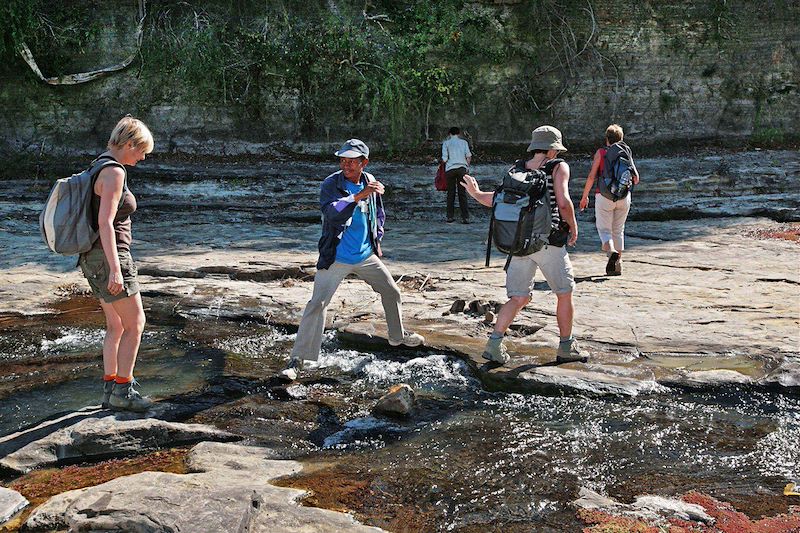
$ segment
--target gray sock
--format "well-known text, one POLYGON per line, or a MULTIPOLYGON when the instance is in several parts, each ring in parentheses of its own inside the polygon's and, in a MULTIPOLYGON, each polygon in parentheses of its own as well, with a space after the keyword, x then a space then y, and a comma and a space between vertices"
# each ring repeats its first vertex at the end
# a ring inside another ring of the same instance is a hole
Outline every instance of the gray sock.
POLYGON ((494 330, 490 336, 490 339, 494 339, 494 340, 498 339, 502 339, 504 337, 504 333, 500 333, 495 331, 494 330))
POLYGON ((570 336, 565 338, 563 337, 560 338, 560 344, 570 344, 574 340, 574 336, 570 335, 570 336))

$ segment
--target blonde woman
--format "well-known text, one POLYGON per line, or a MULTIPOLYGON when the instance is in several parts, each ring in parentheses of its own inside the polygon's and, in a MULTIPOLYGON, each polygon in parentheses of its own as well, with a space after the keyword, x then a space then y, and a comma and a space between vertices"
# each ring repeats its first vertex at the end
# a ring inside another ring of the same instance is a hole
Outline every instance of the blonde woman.
POLYGON ((133 372, 145 322, 137 275, 137 269, 130 252, 132 236, 130 215, 136 210, 136 199, 128 188, 125 166, 134 166, 153 150, 154 143, 151 131, 139 120, 127 115, 117 123, 108 141, 107 150, 92 163, 92 167, 100 167, 93 186, 92 207, 99 236, 92 249, 80 256, 79 264, 94 294, 99 300, 106 319, 106 333, 103 346, 104 383, 102 404, 104 408, 143 412, 152 407, 152 401, 139 393, 134 387, 133 372))

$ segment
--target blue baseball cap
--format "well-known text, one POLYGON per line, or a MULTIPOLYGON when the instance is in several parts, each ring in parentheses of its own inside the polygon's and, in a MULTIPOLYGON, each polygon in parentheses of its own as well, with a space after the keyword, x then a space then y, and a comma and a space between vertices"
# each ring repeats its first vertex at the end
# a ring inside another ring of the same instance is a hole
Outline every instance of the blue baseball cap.
POLYGON ((351 158, 355 158, 364 157, 368 159, 369 155, 369 149, 365 143, 358 139, 348 139, 334 155, 338 157, 351 158))

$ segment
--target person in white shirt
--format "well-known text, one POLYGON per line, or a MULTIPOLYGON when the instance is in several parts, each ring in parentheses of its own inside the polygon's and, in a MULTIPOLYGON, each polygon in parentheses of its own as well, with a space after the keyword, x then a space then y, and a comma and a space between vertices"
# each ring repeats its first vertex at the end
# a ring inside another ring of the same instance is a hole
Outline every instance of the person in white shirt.
POLYGON ((442 144, 442 160, 445 164, 447 183, 447 223, 455 222, 454 216, 455 198, 457 192, 462 223, 469 223, 468 195, 465 189, 459 186, 468 169, 472 156, 467 141, 459 137, 460 130, 457 126, 449 129, 449 137, 442 144))

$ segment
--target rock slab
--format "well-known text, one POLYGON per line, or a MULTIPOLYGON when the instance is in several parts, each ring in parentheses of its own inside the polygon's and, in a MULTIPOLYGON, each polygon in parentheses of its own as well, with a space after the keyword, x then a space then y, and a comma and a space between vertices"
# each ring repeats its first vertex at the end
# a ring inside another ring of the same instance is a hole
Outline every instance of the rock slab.
POLYGON ((528 372, 520 373, 519 378, 526 387, 532 390, 544 390, 551 388, 601 395, 611 395, 634 396, 645 393, 659 392, 666 389, 653 380, 616 375, 604 372, 588 370, 581 370, 551 366, 552 367, 540 367, 528 372))
POLYGON ((46 465, 104 458, 193 443, 206 440, 229 441, 239 439, 235 436, 207 425, 174 423, 156 419, 117 420, 113 415, 101 418, 92 418, 83 420, 73 425, 56 431, 39 440, 35 441, 0 459, 0 465, 17 472, 24 473, 46 465))
POLYGON ((189 466, 195 473, 183 475, 158 472, 147 472, 119 478, 100 485, 57 495, 35 510, 25 525, 30 531, 46 531, 62 529, 73 531, 99 530, 208 532, 213 531, 263 533, 304 532, 379 532, 383 530, 362 525, 347 514, 302 506, 297 502, 306 493, 300 490, 269 485, 269 480, 299 472, 302 467, 298 462, 272 460, 275 454, 269 449, 225 443, 203 442, 194 447, 189 456, 189 466))
POLYGON ((574 501, 573 505, 579 508, 603 511, 615 516, 627 516, 632 518, 645 520, 649 522, 660 523, 671 518, 702 523, 708 525, 714 523, 714 518, 710 516, 702 506, 686 502, 679 499, 648 495, 639 496, 633 504, 623 504, 595 492, 590 489, 583 487, 579 493, 579 499, 574 501))
POLYGON ((2 487, 0 487, 0 526, 8 521, 29 504, 28 500, 16 491, 2 487))

